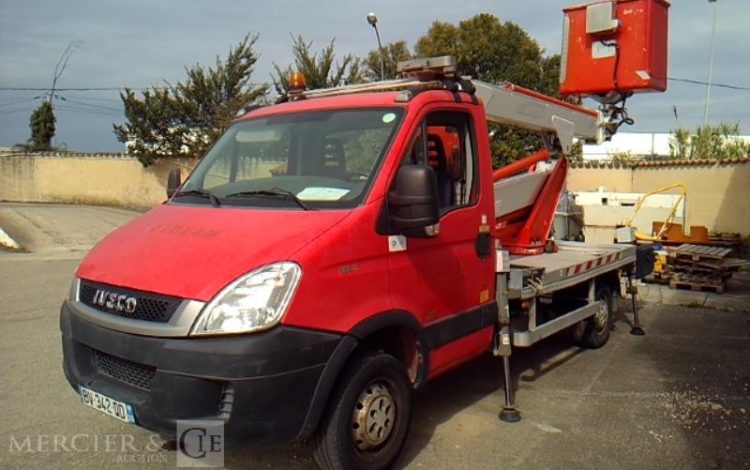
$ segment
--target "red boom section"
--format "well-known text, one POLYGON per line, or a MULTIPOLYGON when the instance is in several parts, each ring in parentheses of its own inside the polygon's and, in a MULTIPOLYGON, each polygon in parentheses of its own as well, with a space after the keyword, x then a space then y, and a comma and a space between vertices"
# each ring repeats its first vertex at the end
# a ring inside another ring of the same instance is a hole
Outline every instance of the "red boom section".
MULTIPOLYGON (((536 197, 527 205, 507 214, 503 214, 496 218, 496 235, 504 248, 512 254, 530 255, 543 253, 547 244, 548 238, 567 172, 567 162, 566 158, 560 158, 547 176, 536 197)), ((547 150, 543 150, 498 170, 493 175, 493 179, 497 182, 530 168, 537 163, 549 158, 550 154, 547 150)), ((504 203, 501 198, 500 204, 504 203)))
POLYGON ((507 178, 530 168, 532 165, 550 158, 550 152, 547 150, 543 150, 528 156, 521 160, 514 162, 499 169, 493 173, 493 181, 497 182, 502 179, 507 178))

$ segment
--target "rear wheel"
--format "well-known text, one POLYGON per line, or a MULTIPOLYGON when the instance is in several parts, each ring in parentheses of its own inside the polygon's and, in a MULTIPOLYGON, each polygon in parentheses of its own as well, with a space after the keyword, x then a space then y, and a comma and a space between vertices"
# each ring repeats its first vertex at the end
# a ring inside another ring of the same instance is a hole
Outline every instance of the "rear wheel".
POLYGON ((354 361, 344 374, 333 396, 328 412, 315 437, 314 458, 320 467, 329 470, 382 469, 389 468, 397 456, 405 440, 410 419, 411 401, 411 387, 401 362, 389 354, 380 352, 364 356, 354 361))
POLYGON ((602 285, 597 288, 595 298, 598 304, 598 309, 594 316, 579 323, 574 331, 574 337, 577 343, 585 347, 594 349, 599 348, 608 341, 613 321, 614 310, 613 305, 613 297, 611 289, 606 285, 602 285))

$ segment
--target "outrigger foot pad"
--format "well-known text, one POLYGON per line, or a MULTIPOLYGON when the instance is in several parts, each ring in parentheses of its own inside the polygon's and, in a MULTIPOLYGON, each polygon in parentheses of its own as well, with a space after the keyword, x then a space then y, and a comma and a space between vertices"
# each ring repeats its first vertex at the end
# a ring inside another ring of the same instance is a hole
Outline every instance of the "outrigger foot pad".
POLYGON ((515 423, 520 421, 521 419, 520 413, 514 408, 509 408, 505 407, 499 414, 499 419, 504 422, 511 423, 515 423))
POLYGON ((639 326, 635 326, 631 328, 630 333, 632 335, 640 336, 644 336, 645 335, 645 331, 639 326))

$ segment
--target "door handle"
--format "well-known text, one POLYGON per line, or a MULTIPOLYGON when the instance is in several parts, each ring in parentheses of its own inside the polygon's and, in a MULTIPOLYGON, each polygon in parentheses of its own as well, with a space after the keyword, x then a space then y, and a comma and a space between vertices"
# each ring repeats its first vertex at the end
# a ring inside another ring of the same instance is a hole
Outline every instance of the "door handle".
POLYGON ((475 243, 475 250, 478 257, 483 259, 488 257, 491 253, 492 244, 491 243, 492 239, 491 238, 490 228, 488 224, 484 224, 479 227, 479 232, 476 238, 475 243))

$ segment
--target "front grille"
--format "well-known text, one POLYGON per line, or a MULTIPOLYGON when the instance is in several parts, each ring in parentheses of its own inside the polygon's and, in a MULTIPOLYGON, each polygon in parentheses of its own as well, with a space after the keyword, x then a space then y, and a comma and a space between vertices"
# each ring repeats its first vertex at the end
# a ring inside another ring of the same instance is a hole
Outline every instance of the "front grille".
POLYGON ((169 321, 179 306, 182 299, 150 293, 90 282, 91 281, 80 281, 79 300, 86 305, 106 313, 112 314, 134 319, 165 323, 169 321), (97 290, 102 290, 120 295, 124 295, 135 298, 137 300, 135 311, 131 313, 106 308, 95 303, 94 300, 97 290))
POLYGON ((155 368, 136 363, 109 355, 99 351, 93 350, 93 359, 94 365, 97 371, 102 374, 140 389, 148 391, 150 389, 155 373, 155 368))

